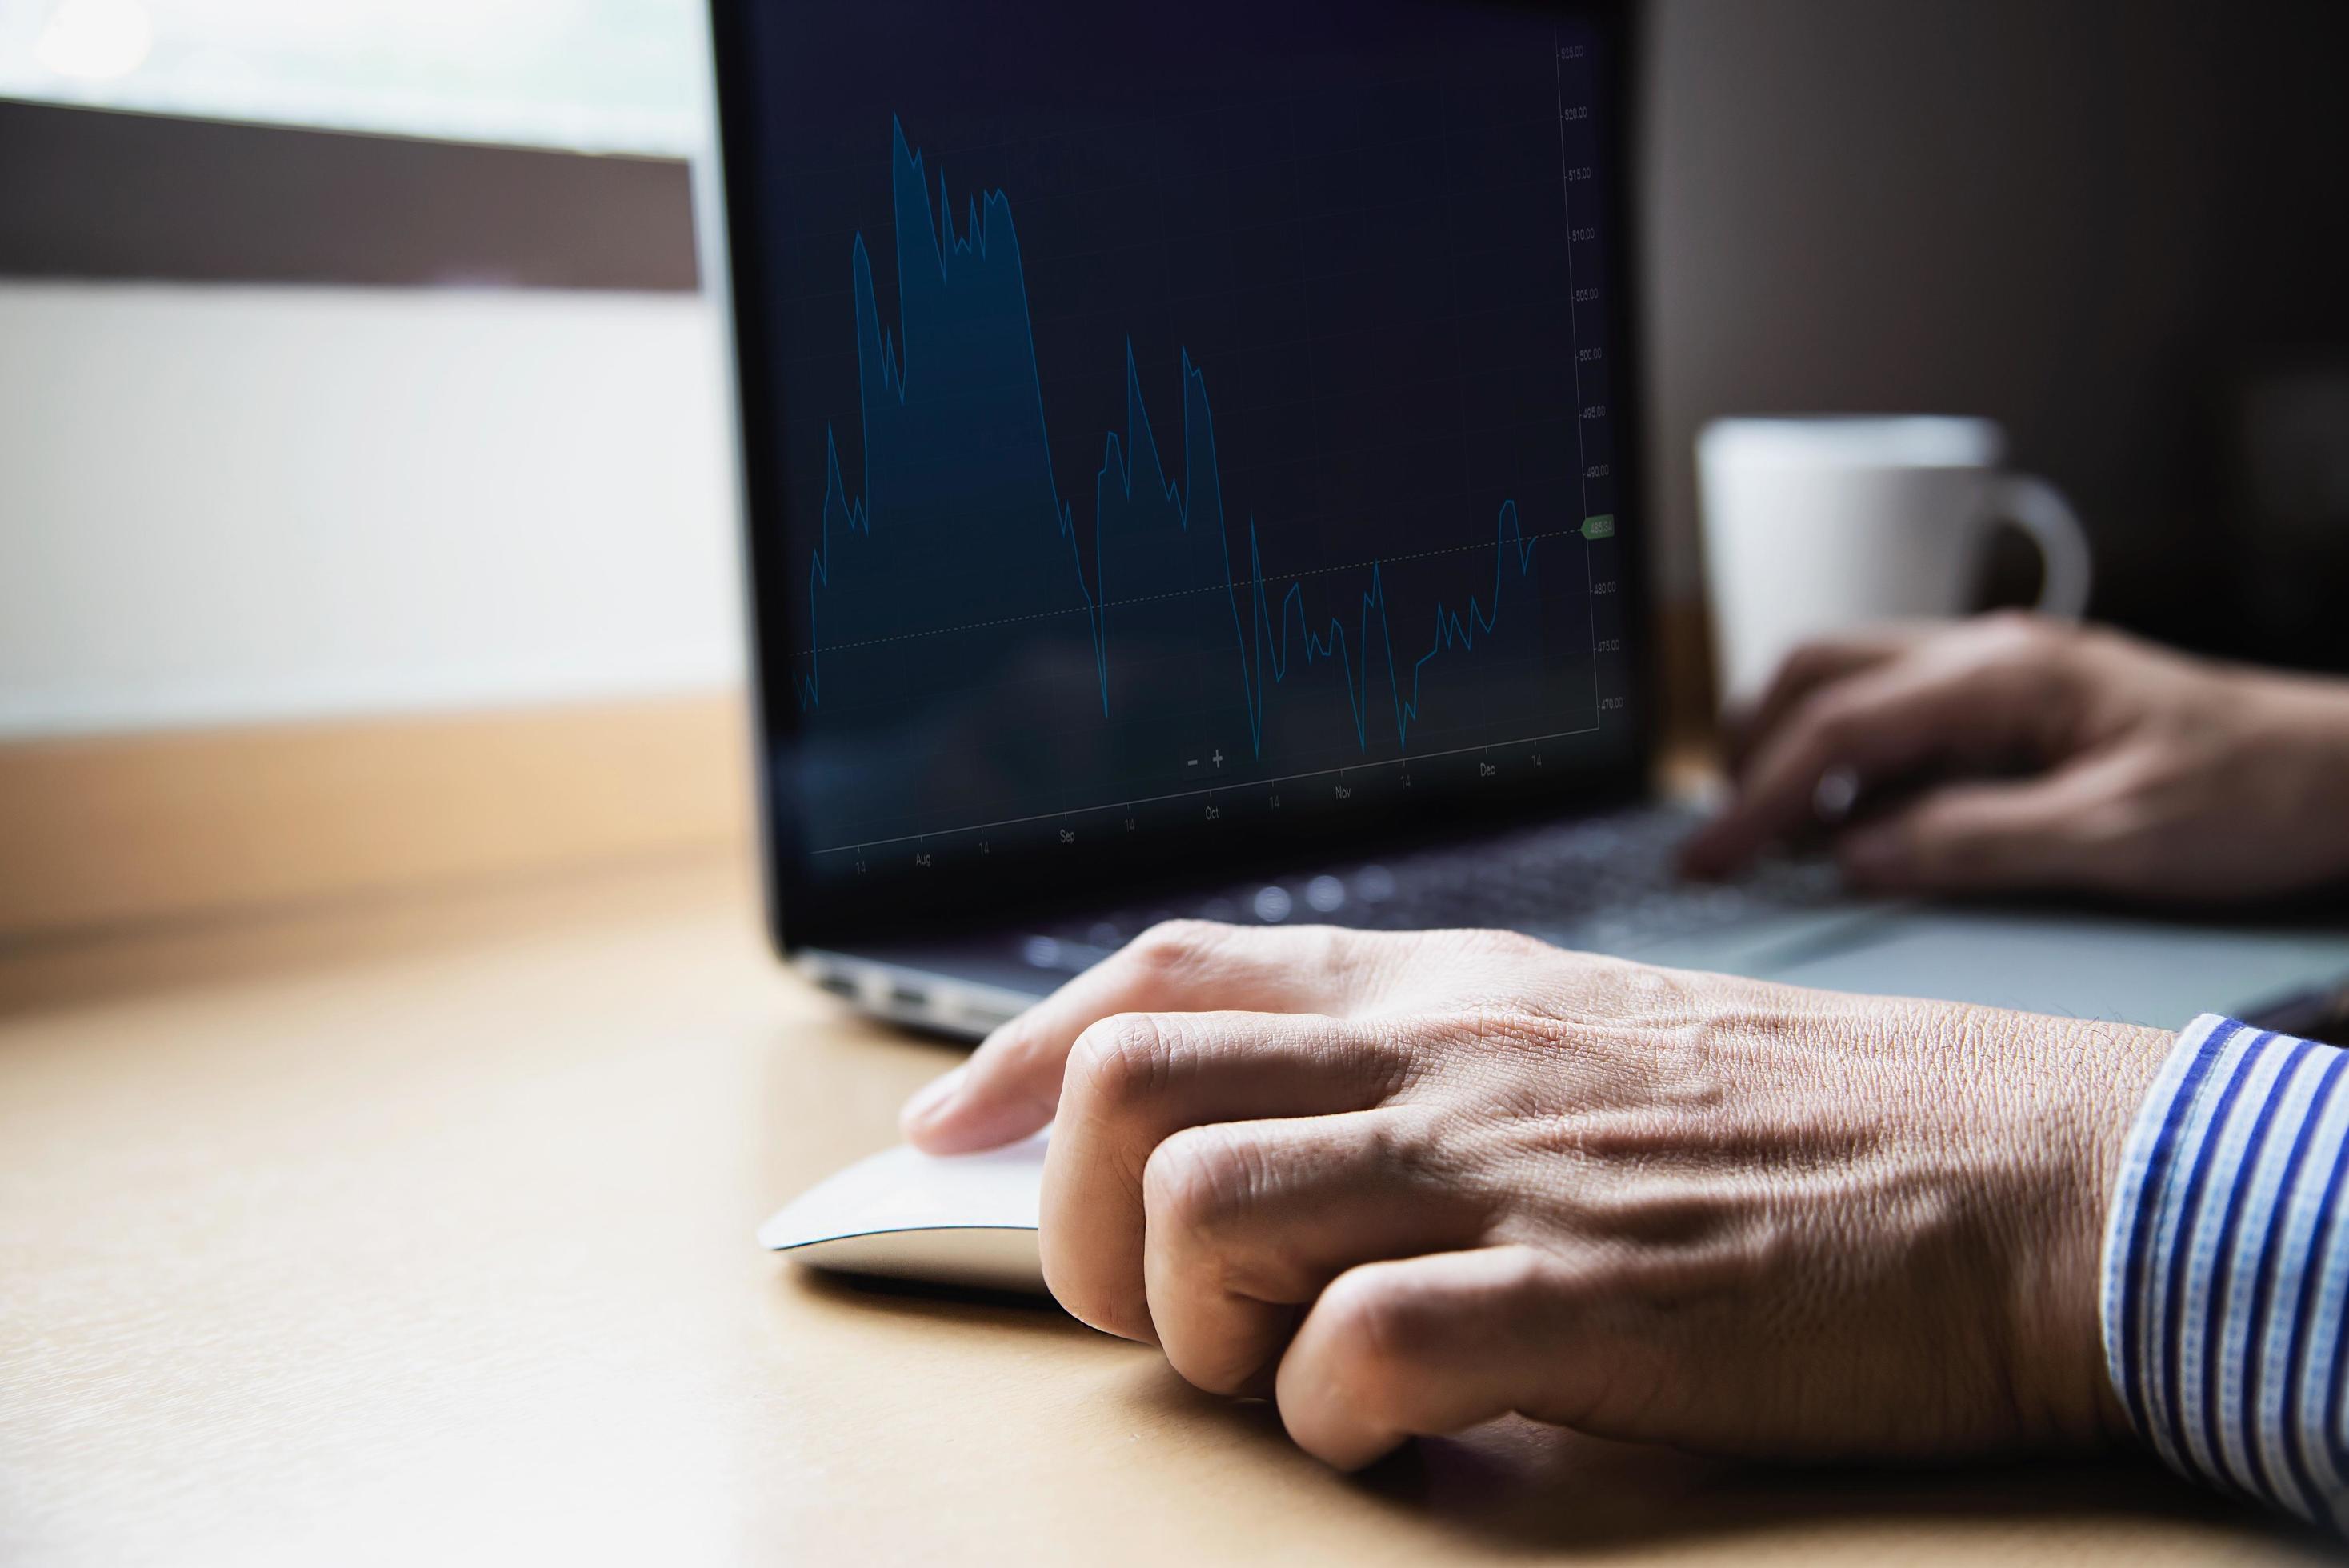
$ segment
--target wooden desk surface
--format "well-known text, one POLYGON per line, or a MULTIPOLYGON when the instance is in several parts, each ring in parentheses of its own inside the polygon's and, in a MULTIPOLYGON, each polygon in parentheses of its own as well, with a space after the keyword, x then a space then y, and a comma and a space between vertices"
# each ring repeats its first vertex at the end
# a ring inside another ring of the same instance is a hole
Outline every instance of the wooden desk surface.
POLYGON ((1358 1564, 1563 1556, 1580 1562, 1941 1562, 1986 1556, 2071 1563, 2326 1561, 2324 1547, 2130 1464, 1947 1476, 1789 1473, 1555 1437, 1506 1423, 1458 1442, 1423 1444, 1359 1479, 1331 1474, 1290 1449, 1270 1411, 1195 1395, 1151 1351, 1097 1336, 1046 1309, 857 1289, 809 1277, 754 1247, 754 1223, 801 1186, 889 1140, 896 1103, 952 1052, 851 1022, 765 957, 735 870, 686 864, 435 900, 415 899, 17 953, 0 960, 0 1562, 406 1560, 1195 1562, 1315 1555, 1358 1564))

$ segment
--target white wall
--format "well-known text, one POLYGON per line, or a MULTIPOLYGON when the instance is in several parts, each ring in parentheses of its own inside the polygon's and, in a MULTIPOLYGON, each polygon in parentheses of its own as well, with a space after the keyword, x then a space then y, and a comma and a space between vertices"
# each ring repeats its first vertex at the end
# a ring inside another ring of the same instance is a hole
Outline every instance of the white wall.
POLYGON ((536 702, 711 686, 739 678, 743 662, 719 325, 705 299, 674 295, 98 285, 0 283, 0 736, 536 702))

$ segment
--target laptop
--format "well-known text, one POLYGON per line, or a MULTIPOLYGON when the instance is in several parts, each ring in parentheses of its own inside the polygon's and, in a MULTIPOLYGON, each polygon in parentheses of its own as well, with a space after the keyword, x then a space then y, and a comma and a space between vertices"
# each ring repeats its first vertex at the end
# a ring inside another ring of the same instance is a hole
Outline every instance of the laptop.
POLYGON ((709 267, 730 304, 755 655, 764 869, 773 943, 786 959, 864 1011, 948 1036, 979 1036, 1164 917, 1409 928, 1490 924, 1667 965, 2177 1026, 2206 1008, 2288 1018, 2349 971, 2349 930, 2175 922, 2062 905, 1950 908, 1853 901, 1824 864, 1782 858, 1728 885, 1683 886, 1671 870, 1694 809, 1657 797, 1637 326, 1642 274, 1632 248, 1633 32, 1624 5, 1394 0, 1283 6, 1233 0, 1134 7, 1039 0, 1012 10, 941 0, 789 6, 718 0, 713 8, 725 231, 709 267))

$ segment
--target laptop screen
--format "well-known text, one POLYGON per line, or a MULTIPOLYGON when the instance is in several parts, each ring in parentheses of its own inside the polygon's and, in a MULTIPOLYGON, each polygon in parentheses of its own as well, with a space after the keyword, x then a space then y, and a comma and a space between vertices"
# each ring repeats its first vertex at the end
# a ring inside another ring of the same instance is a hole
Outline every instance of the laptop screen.
POLYGON ((1641 759, 1625 332, 1619 21, 1612 8, 1399 0, 1323 5, 1196 0, 1176 6, 862 0, 852 5, 719 4, 716 21, 772 875, 792 943, 1286 857, 1629 791, 1641 759))

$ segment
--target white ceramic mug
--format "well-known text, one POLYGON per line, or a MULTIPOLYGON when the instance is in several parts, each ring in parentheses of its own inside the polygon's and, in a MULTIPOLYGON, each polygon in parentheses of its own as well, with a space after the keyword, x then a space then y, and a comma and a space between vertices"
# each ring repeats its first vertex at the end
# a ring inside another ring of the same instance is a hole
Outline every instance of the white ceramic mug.
POLYGON ((1756 699, 1785 654, 1807 638, 1884 619, 1956 615, 1970 611, 1992 534, 2001 522, 2019 527, 2036 542, 2045 566, 2038 608, 2071 619, 2085 610, 2091 583, 2091 551, 2077 518, 2060 492, 2043 479, 2003 472, 2004 432, 1987 418, 1920 417, 1731 418, 1706 425, 1696 444, 1719 690, 1730 704, 1756 699))

